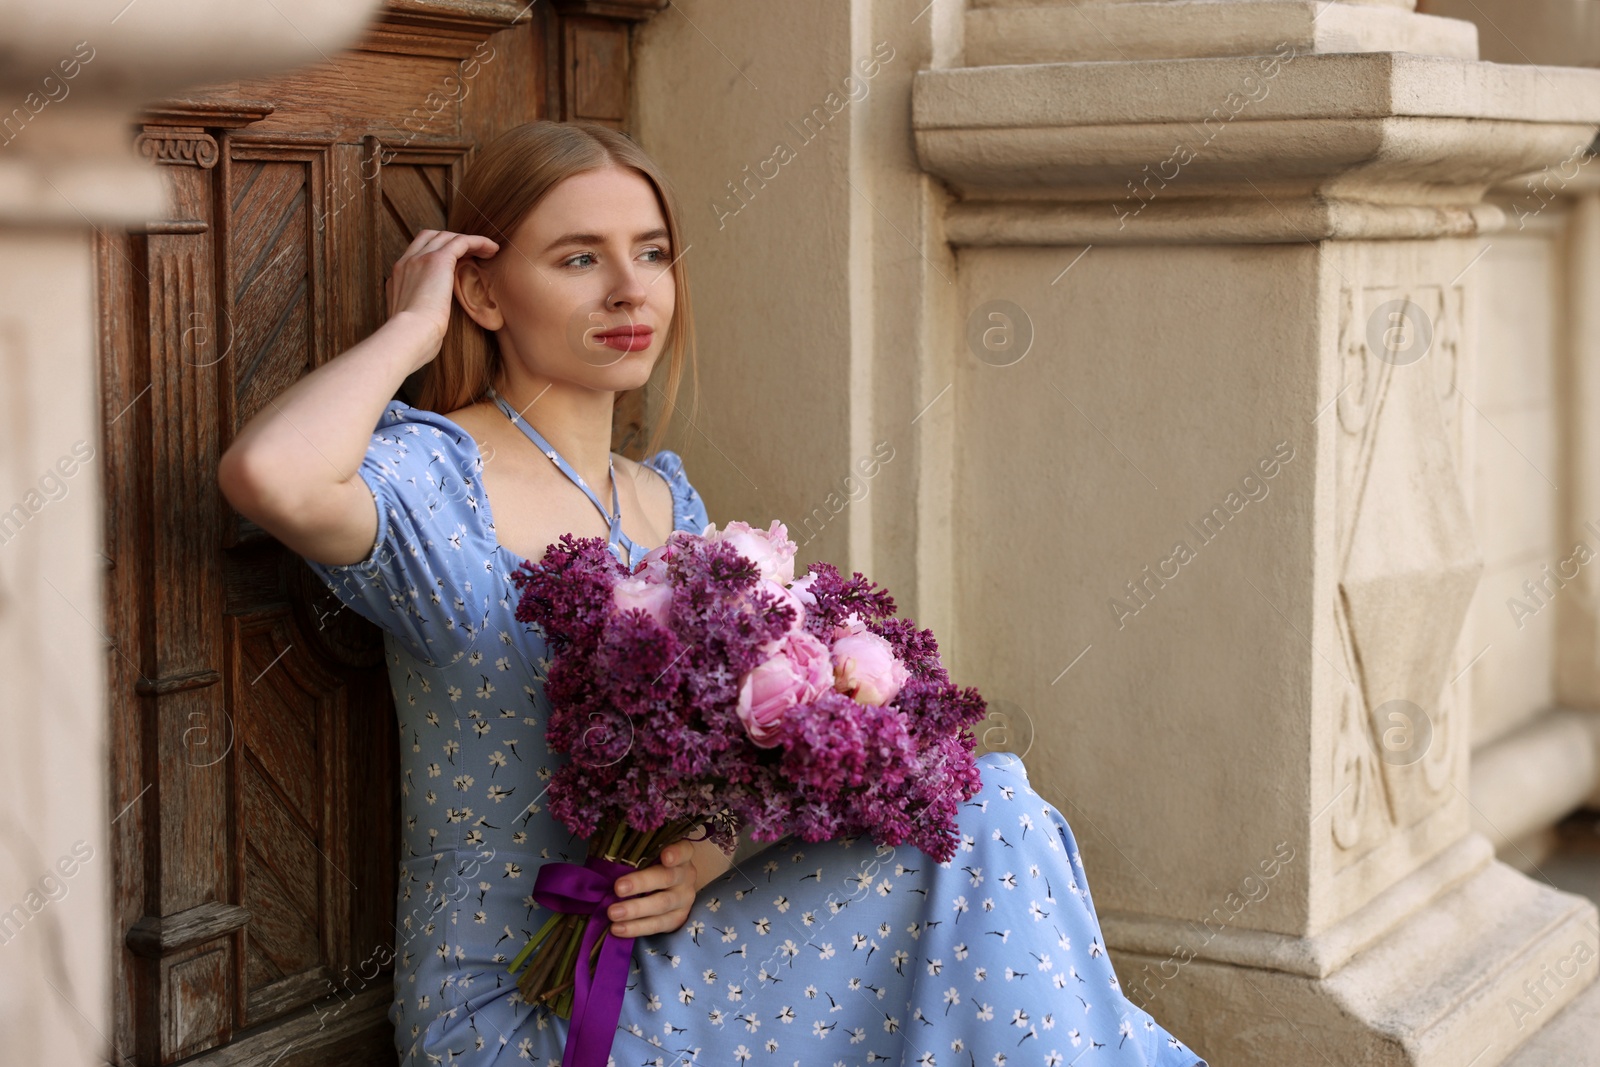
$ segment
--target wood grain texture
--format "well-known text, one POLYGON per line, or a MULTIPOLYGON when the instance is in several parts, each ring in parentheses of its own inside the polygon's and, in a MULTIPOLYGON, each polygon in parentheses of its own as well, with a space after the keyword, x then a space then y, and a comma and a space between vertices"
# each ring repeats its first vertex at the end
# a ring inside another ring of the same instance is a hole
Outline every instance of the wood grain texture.
POLYGON ((298 160, 280 162, 234 158, 227 194, 228 213, 229 291, 232 303, 229 331, 234 343, 231 373, 237 426, 247 422, 309 368, 312 347, 311 206, 309 202, 310 167, 298 160))
MULTIPOLYGON (((417 229, 441 226, 472 151, 510 126, 542 117, 588 117, 617 126, 627 113, 628 25, 659 0, 554 7, 517 0, 394 0, 357 46, 293 75, 205 86, 146 107, 134 132, 170 187, 171 216, 96 239, 100 311, 108 657, 116 920, 122 933, 114 967, 115 1045, 140 1063, 298 1067, 395 1063, 388 1006, 398 837, 397 732, 378 630, 333 599, 300 560, 225 505, 216 486, 216 461, 241 426, 295 380, 372 332, 386 315, 382 282, 417 229)), ((638 439, 644 406, 636 393, 618 399, 622 440, 638 439)))
POLYGON ((149 958, 159 958, 222 936, 245 926, 251 920, 247 908, 216 902, 209 902, 168 917, 140 919, 129 931, 126 938, 127 946, 137 954, 149 958))
POLYGON ((565 15, 593 15, 626 22, 642 21, 665 9, 668 5, 668 0, 553 0, 555 9, 565 15))
MULTIPOLYGON (((107 638, 106 669, 110 795, 109 853, 115 874, 110 904, 114 932, 128 930, 145 915, 147 821, 140 806, 148 801, 142 698, 135 689, 143 679, 138 664, 143 661, 141 626, 147 557, 141 550, 140 521, 148 488, 139 440, 147 424, 139 406, 149 378, 141 323, 132 306, 137 269, 128 235, 97 231, 94 241, 97 290, 101 420, 98 456, 101 463, 104 516, 103 550, 109 562, 103 592, 107 638)), ((130 950, 112 954, 111 991, 116 1009, 108 1039, 115 1048, 133 1051, 141 1047, 133 1008, 138 1001, 140 966, 130 950)))
POLYGON ((589 120, 619 128, 626 116, 628 83, 611 78, 612 71, 628 69, 628 33, 625 27, 604 19, 574 17, 566 21, 565 29, 568 117, 589 120))
POLYGON ((163 960, 161 964, 165 1002, 172 1007, 162 1015, 163 1046, 174 1059, 214 1046, 226 1040, 232 1029, 226 1002, 216 995, 228 985, 229 954, 226 948, 212 948, 185 953, 176 958, 163 960))
POLYGON ((193 1067, 324 1067, 335 1064, 339 1067, 392 1067, 396 1060, 387 1013, 391 991, 384 987, 373 987, 351 995, 324 997, 315 1010, 242 1038, 229 1046, 194 1060, 193 1067))
MULTIPOLYGON (((211 169, 196 164, 166 167, 174 217, 208 222, 201 233, 147 233, 133 242, 144 271, 135 293, 147 329, 149 378, 147 435, 142 438, 151 477, 140 532, 151 563, 150 584, 138 594, 148 606, 140 625, 149 638, 141 673, 146 680, 143 711, 153 730, 146 736, 147 766, 154 769, 153 801, 142 812, 151 821, 153 852, 145 861, 153 876, 144 901, 146 916, 162 920, 214 901, 232 899, 226 856, 228 826, 226 753, 228 718, 221 687, 170 684, 218 671, 222 650, 214 615, 222 564, 215 551, 221 513, 212 474, 218 456, 215 365, 209 358, 214 309, 211 169)), ((166 1061, 226 1042, 232 1033, 231 938, 219 935, 212 943, 154 961, 159 1002, 158 1054, 166 1061)))

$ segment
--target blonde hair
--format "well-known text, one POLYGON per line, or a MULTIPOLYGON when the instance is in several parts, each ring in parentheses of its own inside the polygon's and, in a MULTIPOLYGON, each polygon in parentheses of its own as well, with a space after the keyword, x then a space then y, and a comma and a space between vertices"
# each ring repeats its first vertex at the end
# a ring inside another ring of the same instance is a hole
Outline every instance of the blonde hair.
MULTIPOLYGON (((684 264, 676 201, 671 186, 659 168, 637 144, 622 133, 593 122, 541 120, 518 125, 502 133, 476 154, 456 194, 445 228, 452 232, 487 236, 504 247, 519 224, 559 182, 574 175, 607 166, 631 167, 653 186, 667 227, 676 292, 674 313, 663 345, 669 361, 664 400, 644 454, 647 458, 658 449, 674 411, 685 363, 689 364, 698 400, 690 293, 684 264)), ((456 301, 439 356, 425 366, 414 406, 445 414, 483 399, 499 371, 501 356, 494 335, 474 321, 456 301)))

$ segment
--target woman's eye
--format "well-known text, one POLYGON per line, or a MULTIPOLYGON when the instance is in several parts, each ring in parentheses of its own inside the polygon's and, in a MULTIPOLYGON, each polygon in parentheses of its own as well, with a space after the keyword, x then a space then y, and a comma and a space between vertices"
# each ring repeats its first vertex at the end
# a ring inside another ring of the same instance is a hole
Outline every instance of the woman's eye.
POLYGON ((652 248, 647 250, 643 255, 653 257, 649 262, 656 263, 665 263, 669 257, 668 250, 660 248, 652 248))
POLYGON ((571 265, 588 266, 593 265, 594 255, 591 253, 582 253, 572 257, 565 261, 564 265, 571 265), (587 260, 591 262, 578 263, 579 260, 587 260))

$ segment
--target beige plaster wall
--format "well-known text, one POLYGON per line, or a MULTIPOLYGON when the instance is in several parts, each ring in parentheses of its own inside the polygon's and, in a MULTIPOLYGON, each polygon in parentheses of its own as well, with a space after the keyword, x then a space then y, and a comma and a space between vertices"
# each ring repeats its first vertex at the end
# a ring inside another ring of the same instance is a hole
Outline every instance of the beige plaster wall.
MULTIPOLYGON (((700 408, 692 426, 682 418, 679 449, 714 521, 760 522, 808 513, 849 465, 852 402, 865 385, 852 374, 853 321, 862 315, 851 287, 852 193, 836 176, 847 167, 853 113, 830 116, 809 141, 793 127, 851 71, 851 28, 846 4, 809 11, 797 5, 774 5, 753 19, 729 4, 701 4, 668 11, 641 28, 637 48, 637 134, 677 187, 699 344, 700 408), (780 141, 794 152, 787 163, 773 153, 780 141), (652 134, 661 124, 673 130, 670 139, 652 134), (798 466, 805 476, 785 479, 798 466), (698 118, 682 123, 685 110, 698 118)), ((843 514, 817 531, 807 550, 831 559, 844 554, 853 517, 843 514)))
POLYGON ((1471 21, 1478 26, 1479 52, 1482 59, 1499 63, 1532 63, 1590 67, 1600 58, 1600 6, 1589 0, 1419 0, 1417 7, 1420 12, 1471 21))
POLYGON ((1548 598, 1543 607, 1522 589, 1526 581, 1545 581, 1544 566, 1555 567, 1566 553, 1556 527, 1557 488, 1562 474, 1558 456, 1555 370, 1560 329, 1561 213, 1551 210, 1550 217, 1519 231, 1512 225, 1486 242, 1487 251, 1473 270, 1482 272, 1480 315, 1481 339, 1477 384, 1468 394, 1481 413, 1474 478, 1476 489, 1475 527, 1486 565, 1468 619, 1473 654, 1484 653, 1474 668, 1473 739, 1474 746, 1489 743, 1537 716, 1552 703, 1556 611, 1548 598), (1535 609, 1534 614, 1513 613, 1507 602, 1515 600, 1535 609))
POLYGON ((104 1053, 110 994, 107 956, 110 885, 103 688, 105 656, 111 653, 101 617, 99 420, 89 238, 80 231, 0 232, 0 359, 4 444, 0 448, 0 507, 7 513, 0 546, 0 677, 7 679, 1 710, 8 742, 0 750, 0 1033, 8 1062, 90 1063, 104 1053))
POLYGON ((949 605, 948 521, 951 405, 949 355, 929 339, 948 329, 949 304, 924 299, 928 289, 953 287, 954 270, 937 226, 942 189, 915 164, 908 119, 911 74, 948 54, 959 28, 957 0, 750 5, 732 0, 686 0, 643 25, 635 41, 636 134, 673 180, 682 204, 700 355, 700 406, 692 425, 682 416, 674 439, 714 521, 786 522, 804 563, 820 559, 863 572, 895 591, 903 611, 939 633, 951 664, 960 663, 949 605))
MULTIPOLYGON (((959 257, 964 308, 1002 299, 1021 308, 1033 332, 1032 348, 1015 365, 994 367, 965 350, 958 355, 956 541, 958 603, 974 680, 990 698, 1014 702, 1031 718, 1036 734, 1026 760, 1040 789, 1072 820, 1100 909, 1186 918, 1212 909, 1285 840, 1304 858, 1314 679, 1305 641, 1315 630, 1313 587, 1315 439, 1320 307, 1314 246, 1267 245, 1090 248, 967 250, 959 257), (1282 443, 1294 455, 1207 544, 1191 528, 1282 443), (1140 606, 1125 583, 1147 581, 1182 539, 1196 555, 1140 606)), ((1306 924, 1306 863, 1292 864, 1241 924, 1288 933, 1306 924)))

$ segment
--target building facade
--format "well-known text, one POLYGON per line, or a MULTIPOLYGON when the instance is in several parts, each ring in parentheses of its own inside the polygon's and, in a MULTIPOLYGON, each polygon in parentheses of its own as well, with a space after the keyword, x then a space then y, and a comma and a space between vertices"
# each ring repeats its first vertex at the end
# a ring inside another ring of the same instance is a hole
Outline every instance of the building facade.
MULTIPOLYGON (((1503 1064, 1600 975, 1595 905, 1532 877, 1563 814, 1600 800, 1600 331, 1600 191, 1588 152, 1600 123, 1599 32, 1582 4, 1515 5, 1291 0, 829 0, 825 2, 400 0, 330 7, 286 0, 205 10, 141 0, 12 11, 0 164, 6 443, 0 519, 0 663, 11 680, 0 800, 11 861, 0 874, 0 1029, 27 1062, 385 1063, 390 856, 392 718, 370 628, 335 613, 293 559, 226 507, 215 487, 215 457, 267 398, 377 325, 386 270, 417 229, 438 226, 475 145, 521 120, 584 117, 629 130, 665 168, 683 207, 699 344, 699 404, 679 416, 675 443, 715 519, 784 520, 806 559, 830 559, 896 589, 903 610, 939 634, 953 675, 991 700, 983 743, 1023 754, 1036 786, 1074 822, 1113 960, 1131 996, 1212 1063, 1503 1064)), ((654 387, 621 400, 616 447, 635 449, 659 410, 654 387)))

